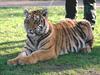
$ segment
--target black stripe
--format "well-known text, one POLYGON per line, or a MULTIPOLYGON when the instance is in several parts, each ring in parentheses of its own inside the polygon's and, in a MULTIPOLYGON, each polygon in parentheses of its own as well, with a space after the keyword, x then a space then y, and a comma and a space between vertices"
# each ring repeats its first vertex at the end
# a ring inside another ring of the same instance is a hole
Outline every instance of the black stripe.
POLYGON ((36 47, 39 45, 40 41, 44 39, 50 35, 51 31, 50 29, 48 32, 48 33, 41 35, 41 36, 37 41, 36 47))
POLYGON ((48 47, 46 48, 40 48, 43 50, 47 50, 51 48, 52 48, 53 44, 48 47))
POLYGON ((79 45, 77 38, 76 40, 77 36, 76 32, 78 32, 74 29, 76 28, 72 29, 73 33, 74 33, 73 38, 76 46, 78 47, 79 45), (74 37, 74 35, 75 35, 75 36, 74 37))
POLYGON ((86 40, 86 42, 84 43, 88 43, 92 41, 94 39, 89 39, 91 40, 86 40))
MULTIPOLYGON (((82 38, 85 43, 86 39, 86 35, 83 31, 83 30, 79 25, 77 30, 79 30, 77 31, 81 33, 79 34, 81 38, 82 38)), ((80 39, 81 47, 82 48, 83 47, 83 43, 80 39)))
POLYGON ((83 48, 83 44, 81 40, 80 39, 81 46, 80 44, 81 48, 83 48))
POLYGON ((27 37, 31 43, 33 46, 34 44, 30 37, 27 35, 27 37))
MULTIPOLYGON (((32 53, 33 51, 30 49, 26 47, 23 47, 32 53)), ((25 52, 28 57, 29 53, 28 55, 26 50, 25 52)))
POLYGON ((30 47, 29 43, 26 42, 26 45, 31 48, 31 45, 30 47))
POLYGON ((78 25, 75 26, 77 26, 76 29, 78 31, 80 36, 84 39, 86 38, 86 35, 83 30, 80 26, 80 22, 78 25))
POLYGON ((65 28, 63 27, 63 31, 64 31, 65 35, 69 35, 66 37, 67 39, 65 40, 66 41, 66 43, 68 43, 68 44, 66 44, 66 48, 67 48, 67 45, 70 48, 67 51, 70 52, 71 49, 71 44, 70 43, 71 42, 70 39, 71 39, 69 34, 71 33, 69 32, 69 28, 66 27, 66 23, 65 22, 63 24, 65 24, 65 28), (66 31, 67 30, 67 31, 66 31), (69 45, 69 46, 68 45, 69 45))
POLYGON ((74 46, 73 49, 75 53, 76 51, 75 47, 74 46))
MULTIPOLYGON (((66 36, 67 35, 66 28, 66 24, 64 29, 64 24, 63 22, 62 28, 62 43, 65 41, 65 43, 67 43, 66 36), (63 35, 65 35, 65 39, 64 41, 63 38, 64 36, 63 35)), ((60 49, 64 50, 63 51, 63 53, 67 52, 65 51, 66 49, 64 48, 68 48, 67 47, 67 44, 65 44, 66 47, 60 49)), ((62 45, 63 44, 61 44, 61 45, 62 45)))
POLYGON ((32 52, 34 51, 26 47, 23 47, 32 52))
POLYGON ((41 44, 41 47, 48 43, 49 42, 51 41, 49 40, 46 41, 41 44))
MULTIPOLYGON (((61 35, 61 49, 63 49, 63 41, 64 43, 63 39, 64 41, 63 37, 64 35, 63 30, 64 29, 60 30, 61 34, 60 37, 61 35)), ((63 27, 62 25, 61 27, 63 27)), ((63 52, 64 52, 64 51, 63 50, 63 52)))
MULTIPOLYGON (((77 48, 79 46, 78 40, 76 38, 77 37, 76 32, 78 33, 77 31, 73 31, 76 36, 76 37, 73 36, 75 40, 76 39, 75 44, 77 45, 77 48)), ((83 47, 83 42, 79 38, 80 46, 81 46, 81 49, 83 47)), ((84 33, 81 32, 80 34, 82 35, 82 36, 79 37, 82 38, 82 39, 85 40, 81 37, 84 36, 84 33), (83 35, 82 34, 83 34, 83 35)), ((84 37, 84 38, 86 38, 84 37)), ((81 30, 82 31, 82 30, 81 30)))

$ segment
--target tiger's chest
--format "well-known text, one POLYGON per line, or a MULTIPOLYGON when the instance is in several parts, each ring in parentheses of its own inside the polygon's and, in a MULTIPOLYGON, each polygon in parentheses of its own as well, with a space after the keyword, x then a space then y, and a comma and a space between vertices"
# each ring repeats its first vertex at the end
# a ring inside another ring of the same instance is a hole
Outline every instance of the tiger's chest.
POLYGON ((27 36, 27 42, 26 43, 28 48, 32 50, 33 51, 37 50, 38 48, 39 40, 40 36, 33 36, 35 37, 28 35, 27 36))

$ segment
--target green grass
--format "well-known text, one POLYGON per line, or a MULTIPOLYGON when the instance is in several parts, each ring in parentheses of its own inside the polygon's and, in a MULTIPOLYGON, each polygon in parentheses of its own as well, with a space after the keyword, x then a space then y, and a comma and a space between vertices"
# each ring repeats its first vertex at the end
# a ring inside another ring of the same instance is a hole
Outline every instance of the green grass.
MULTIPOLYGON (((11 66, 6 64, 6 63, 8 59, 16 57, 17 55, 21 50, 25 43, 26 35, 23 24, 24 17, 23 12, 24 9, 22 8, 12 7, 2 8, 4 7, 0 8, 0 75, 96 75, 96 74, 100 75, 100 25, 99 27, 100 22, 100 18, 99 16, 100 10, 98 7, 97 12, 97 22, 95 28, 95 30, 93 31, 95 38, 94 47, 91 53, 89 54, 81 54, 83 53, 74 54, 72 53, 67 55, 59 56, 59 58, 54 60, 54 59, 48 61, 40 62, 36 64, 20 66, 21 65, 15 66, 11 66)), ((60 19, 64 19, 65 12, 64 11, 64 7, 50 7, 48 8, 49 12, 49 20, 53 22, 54 23, 58 22, 60 19)), ((81 9, 79 9, 78 16, 78 20, 83 18, 83 10, 81 9)))

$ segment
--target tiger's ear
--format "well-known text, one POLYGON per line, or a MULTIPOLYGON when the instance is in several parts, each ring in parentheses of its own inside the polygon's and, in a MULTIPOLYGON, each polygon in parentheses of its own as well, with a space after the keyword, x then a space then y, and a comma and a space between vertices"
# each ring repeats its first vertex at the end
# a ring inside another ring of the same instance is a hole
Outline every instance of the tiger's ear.
POLYGON ((45 17, 49 16, 48 15, 48 10, 47 9, 43 9, 41 14, 45 17))
POLYGON ((25 17, 28 17, 29 15, 29 13, 27 9, 25 9, 24 12, 25 17))

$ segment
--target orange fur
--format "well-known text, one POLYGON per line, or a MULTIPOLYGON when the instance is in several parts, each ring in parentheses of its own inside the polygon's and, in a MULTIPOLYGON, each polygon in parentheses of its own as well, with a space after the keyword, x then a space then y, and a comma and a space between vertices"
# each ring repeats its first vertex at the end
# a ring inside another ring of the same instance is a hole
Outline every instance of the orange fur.
MULTIPOLYGON (((76 31, 78 30, 76 29, 78 28, 75 28, 79 22, 71 20, 72 19, 68 19, 61 21, 62 22, 55 24, 57 25, 54 25, 51 23, 47 21, 49 20, 45 19, 45 23, 46 22, 48 26, 51 31, 50 35, 45 39, 43 39, 43 41, 48 40, 50 41, 44 45, 44 46, 40 47, 40 49, 31 53, 31 54, 27 56, 23 56, 20 54, 15 58, 10 60, 9 59, 7 63, 10 64, 34 64, 38 62, 39 61, 50 60, 48 59, 57 58, 60 54, 64 54, 63 52, 65 52, 65 54, 67 53, 70 51, 65 49, 69 49, 71 48, 69 47, 74 45, 74 43, 72 39, 74 39, 74 37, 72 36, 76 36, 75 39, 80 38, 80 35, 77 34, 80 33, 76 31), (70 42, 72 45, 69 46, 70 42), (74 31, 77 32, 78 33, 76 33, 74 33, 74 31), (78 36, 77 37, 76 35, 77 35, 78 35, 78 36)), ((85 35, 86 33, 87 40, 90 39, 90 41, 85 48, 79 49, 84 51, 86 52, 90 52, 88 51, 92 48, 93 40, 93 36, 90 24, 88 23, 90 22, 85 21, 81 21, 81 26, 80 24, 81 30, 82 28, 85 35)), ((41 44, 39 45, 41 46, 41 44)))

